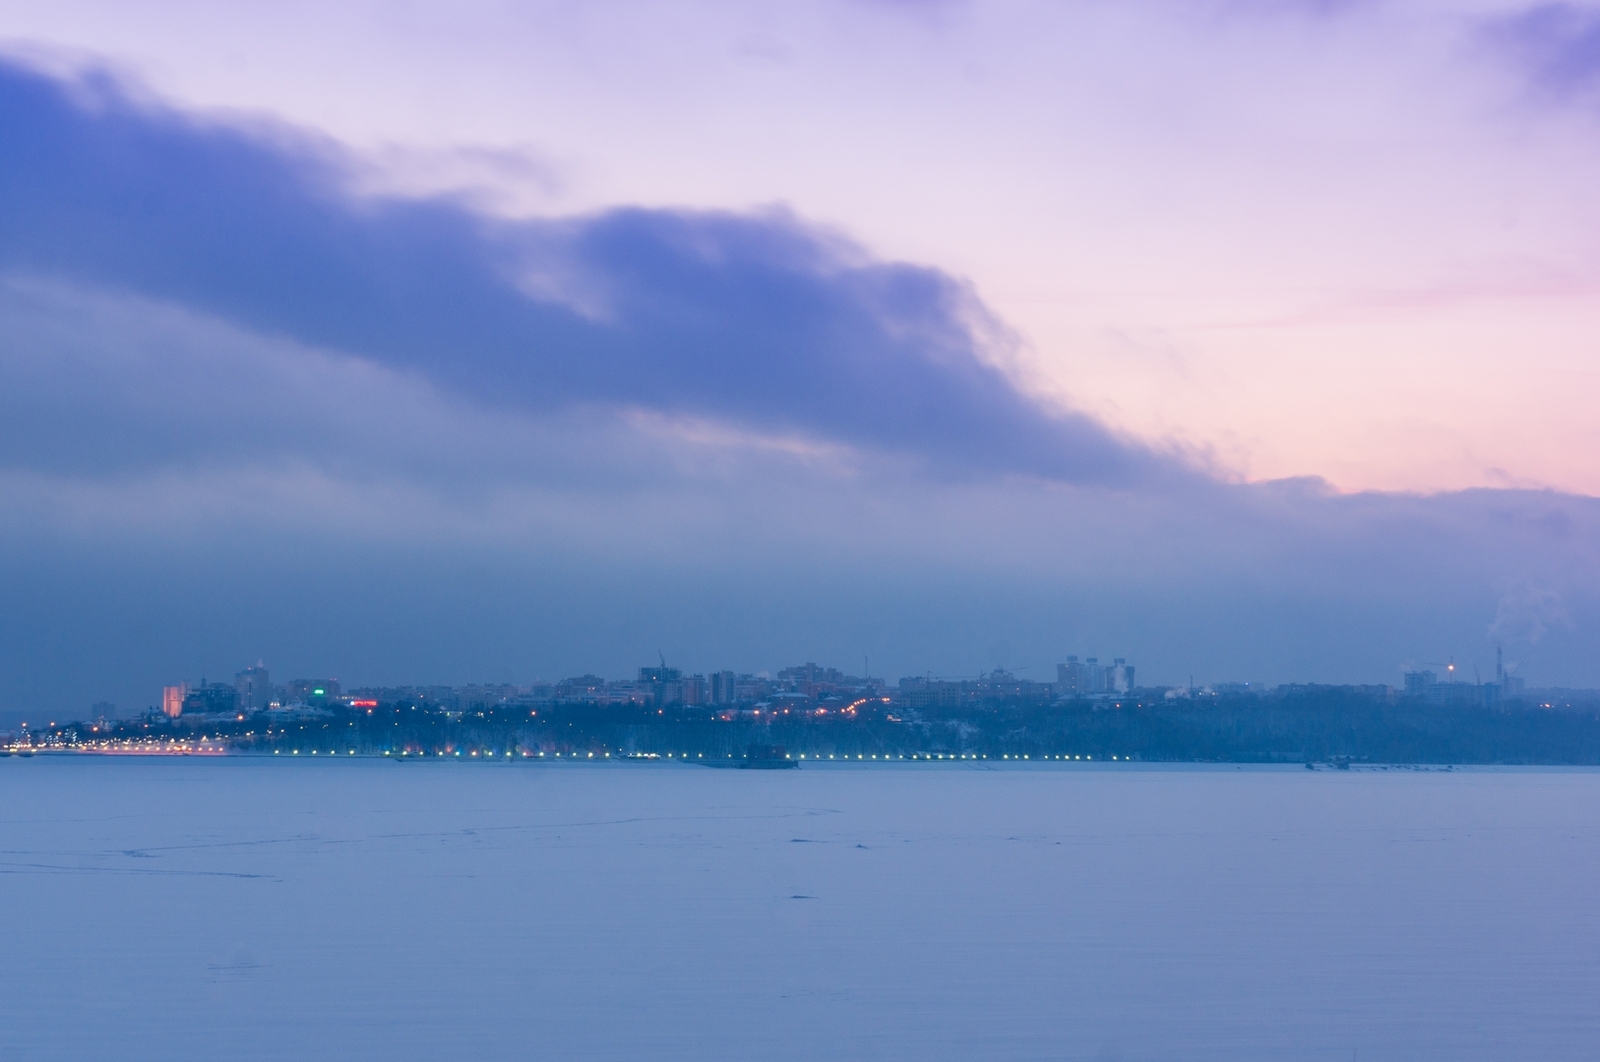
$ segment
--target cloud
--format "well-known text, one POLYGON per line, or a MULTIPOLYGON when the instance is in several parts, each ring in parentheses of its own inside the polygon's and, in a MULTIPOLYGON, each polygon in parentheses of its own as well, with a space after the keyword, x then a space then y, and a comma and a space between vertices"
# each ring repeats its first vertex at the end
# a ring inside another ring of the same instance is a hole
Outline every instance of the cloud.
POLYGON ((166 301, 260 332, 421 375, 478 403, 522 413, 586 407, 633 408, 915 457, 944 474, 1020 474, 1078 483, 1127 484, 1191 477, 1181 461, 1115 435, 1086 415, 1043 407, 994 366, 1004 335, 967 286, 937 270, 876 261, 846 239, 814 229, 781 210, 752 214, 623 209, 563 220, 510 222, 477 215, 452 200, 357 199, 347 192, 336 148, 290 130, 208 122, 133 101, 106 78, 89 75, 67 86, 13 67, 0 67, 0 126, 7 130, 8 165, 0 173, 0 269, 166 301))
POLYGON ((1531 645, 1538 642, 1555 626, 1571 626, 1571 616, 1560 594, 1524 583, 1517 583, 1503 593, 1497 605, 1495 617, 1488 629, 1489 638, 1498 642, 1524 642, 1531 645))
MULTIPOLYGON (((0 279, 0 470, 85 481, 136 480, 160 474, 221 473, 300 466, 340 479, 401 479, 448 494, 510 482, 560 483, 595 471, 595 437, 605 431, 604 418, 558 413, 532 419, 481 407, 442 390, 420 375, 276 336, 247 332, 223 320, 167 303, 55 283, 0 279)), ((647 453, 632 452, 625 463, 649 465, 647 453)), ((605 463, 614 480, 621 461, 605 463)))
POLYGON ((1492 22, 1491 35, 1496 41, 1513 52, 1529 69, 1542 86, 1563 94, 1592 90, 1600 80, 1600 9, 1569 3, 1549 3, 1530 7, 1515 15, 1492 22))

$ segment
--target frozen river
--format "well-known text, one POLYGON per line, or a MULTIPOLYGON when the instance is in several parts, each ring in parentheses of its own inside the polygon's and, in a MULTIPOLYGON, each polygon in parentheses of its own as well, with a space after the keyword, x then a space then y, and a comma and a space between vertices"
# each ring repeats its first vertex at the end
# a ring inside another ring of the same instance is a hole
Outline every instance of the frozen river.
POLYGON ((0 759, 0 1059, 214 1060, 219 1059, 798 1059, 1383 1060, 1592 1059, 1600 1049, 1600 772, 1531 770, 1415 772, 900 765, 759 772, 663 766, 55 758, 0 759))

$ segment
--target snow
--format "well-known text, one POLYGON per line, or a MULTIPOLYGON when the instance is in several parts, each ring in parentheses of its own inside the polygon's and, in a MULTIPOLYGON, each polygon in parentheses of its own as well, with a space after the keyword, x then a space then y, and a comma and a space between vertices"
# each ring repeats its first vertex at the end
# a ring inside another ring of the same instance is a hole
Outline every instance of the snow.
POLYGON ((1600 1037, 1599 772, 1547 770, 1407 771, 970 765, 814 766, 784 772, 714 771, 686 765, 579 765, 38 756, 0 760, 0 1059, 163 1059, 802 1059, 1441 1060, 1590 1058, 1600 1037))

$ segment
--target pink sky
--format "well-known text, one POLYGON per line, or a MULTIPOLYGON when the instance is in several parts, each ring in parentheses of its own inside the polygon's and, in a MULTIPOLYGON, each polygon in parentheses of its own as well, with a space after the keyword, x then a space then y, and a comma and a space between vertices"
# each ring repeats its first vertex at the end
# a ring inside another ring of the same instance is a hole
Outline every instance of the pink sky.
POLYGON ((1538 485, 1599 494, 1599 363, 1600 99, 1580 68, 1549 77, 1552 57, 1593 30, 1580 11, 1535 33, 1516 4, 688 4, 218 5, 214 4, 0 3, 0 36, 9 52, 55 68, 107 61, 179 106, 250 111, 323 132, 360 156, 370 191, 464 192, 501 213, 555 216, 630 204, 740 209, 780 206, 851 236, 875 255, 934 266, 968 280, 1016 338, 993 354, 1027 386, 1142 438, 1193 447, 1234 478, 1322 475, 1342 489, 1444 490, 1479 485, 1538 485))

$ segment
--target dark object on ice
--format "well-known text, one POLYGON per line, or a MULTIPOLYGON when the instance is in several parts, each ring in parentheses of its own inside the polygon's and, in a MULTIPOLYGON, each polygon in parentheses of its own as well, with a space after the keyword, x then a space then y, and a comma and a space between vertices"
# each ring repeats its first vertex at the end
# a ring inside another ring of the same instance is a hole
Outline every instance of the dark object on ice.
POLYGON ((790 757, 783 746, 758 745, 753 744, 747 748, 745 759, 736 765, 744 769, 777 769, 798 768, 798 762, 790 757))
POLYGON ((695 761, 709 767, 748 769, 792 769, 800 767, 798 761, 792 758, 783 746, 776 746, 751 744, 747 749, 744 758, 706 759, 695 761))

